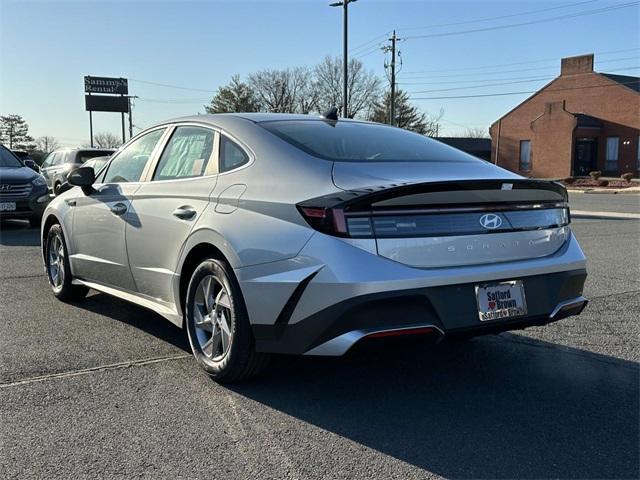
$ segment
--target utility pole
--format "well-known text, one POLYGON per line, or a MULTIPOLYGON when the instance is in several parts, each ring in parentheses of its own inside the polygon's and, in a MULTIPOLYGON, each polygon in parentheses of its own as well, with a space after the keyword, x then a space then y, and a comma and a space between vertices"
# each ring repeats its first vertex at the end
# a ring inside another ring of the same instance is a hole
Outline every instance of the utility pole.
POLYGON ((390 64, 385 63, 385 69, 390 67, 391 72, 389 77, 390 85, 390 103, 389 124, 394 126, 396 122, 395 108, 396 100, 396 75, 397 71, 396 66, 396 56, 399 56, 396 50, 397 41, 402 40, 396 36, 396 32, 394 30, 391 38, 388 39, 391 44, 381 48, 385 52, 391 52, 391 60, 390 64))
POLYGON ((395 105, 396 97, 395 93, 396 75, 396 43, 397 39, 396 34, 394 29, 391 39, 391 56, 392 54, 391 63, 391 85, 390 92, 391 90, 390 107, 390 125, 393 126, 395 125, 395 105))
POLYGON ((343 7, 343 94, 342 116, 347 119, 348 113, 348 4, 358 0, 343 0, 341 1, 330 4, 331 7, 343 7))
POLYGON ((130 140, 133 136, 133 131, 132 112, 132 104, 131 99, 134 98, 138 98, 138 96, 128 96, 128 106, 129 134, 129 138, 130 140))

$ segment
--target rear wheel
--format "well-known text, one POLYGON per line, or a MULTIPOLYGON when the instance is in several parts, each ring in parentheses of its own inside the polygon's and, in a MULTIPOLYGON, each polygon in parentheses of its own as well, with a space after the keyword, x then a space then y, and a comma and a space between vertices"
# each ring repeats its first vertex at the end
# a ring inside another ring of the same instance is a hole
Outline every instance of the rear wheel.
POLYGON ((83 286, 72 284, 72 278, 68 258, 68 253, 61 226, 55 223, 49 230, 47 236, 45 250, 45 260, 47 276, 54 294, 57 298, 64 301, 81 299, 87 294, 89 289, 83 286))
POLYGON ((53 187, 53 192, 55 196, 58 196, 60 193, 61 184, 60 182, 56 182, 53 187))
POLYGON ((215 259, 209 259, 202 262, 195 270, 189 282, 186 303, 186 327, 191 348, 197 361, 217 382, 237 382, 256 375, 267 365, 268 355, 255 351, 253 337, 248 317, 240 289, 230 268, 226 263, 215 259))

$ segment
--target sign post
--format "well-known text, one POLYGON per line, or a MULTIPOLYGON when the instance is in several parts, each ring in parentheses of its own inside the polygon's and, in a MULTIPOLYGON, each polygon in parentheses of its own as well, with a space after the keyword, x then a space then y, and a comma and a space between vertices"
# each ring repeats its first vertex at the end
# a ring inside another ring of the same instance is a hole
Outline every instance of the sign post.
POLYGON ((96 111, 111 112, 121 112, 122 137, 123 143, 126 141, 125 130, 125 122, 124 113, 131 115, 130 108, 130 103, 128 95, 128 80, 123 78, 84 76, 85 94, 85 109, 89 111, 90 125, 91 145, 93 148, 93 131, 92 112, 96 111))

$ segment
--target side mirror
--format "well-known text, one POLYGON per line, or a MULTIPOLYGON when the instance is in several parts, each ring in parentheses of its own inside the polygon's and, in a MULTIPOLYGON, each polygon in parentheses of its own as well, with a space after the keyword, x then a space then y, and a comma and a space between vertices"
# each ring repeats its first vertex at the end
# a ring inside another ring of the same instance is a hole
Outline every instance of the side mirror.
POLYGON ((80 186, 85 194, 88 195, 94 191, 92 186, 95 182, 95 173, 92 167, 79 167, 68 174, 67 178, 67 182, 71 185, 80 186))
POLYGON ((36 162, 30 159, 25 159, 24 162, 25 166, 26 166, 39 173, 40 169, 36 162))

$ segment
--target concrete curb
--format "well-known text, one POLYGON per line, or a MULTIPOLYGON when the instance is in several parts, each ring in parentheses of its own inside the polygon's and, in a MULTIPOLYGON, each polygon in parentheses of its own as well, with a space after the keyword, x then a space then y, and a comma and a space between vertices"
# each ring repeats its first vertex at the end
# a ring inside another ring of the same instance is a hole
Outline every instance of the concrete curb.
POLYGON ((618 189, 607 189, 599 188, 577 189, 567 189, 568 192, 572 193, 595 194, 640 194, 640 187, 628 187, 630 188, 618 189))

